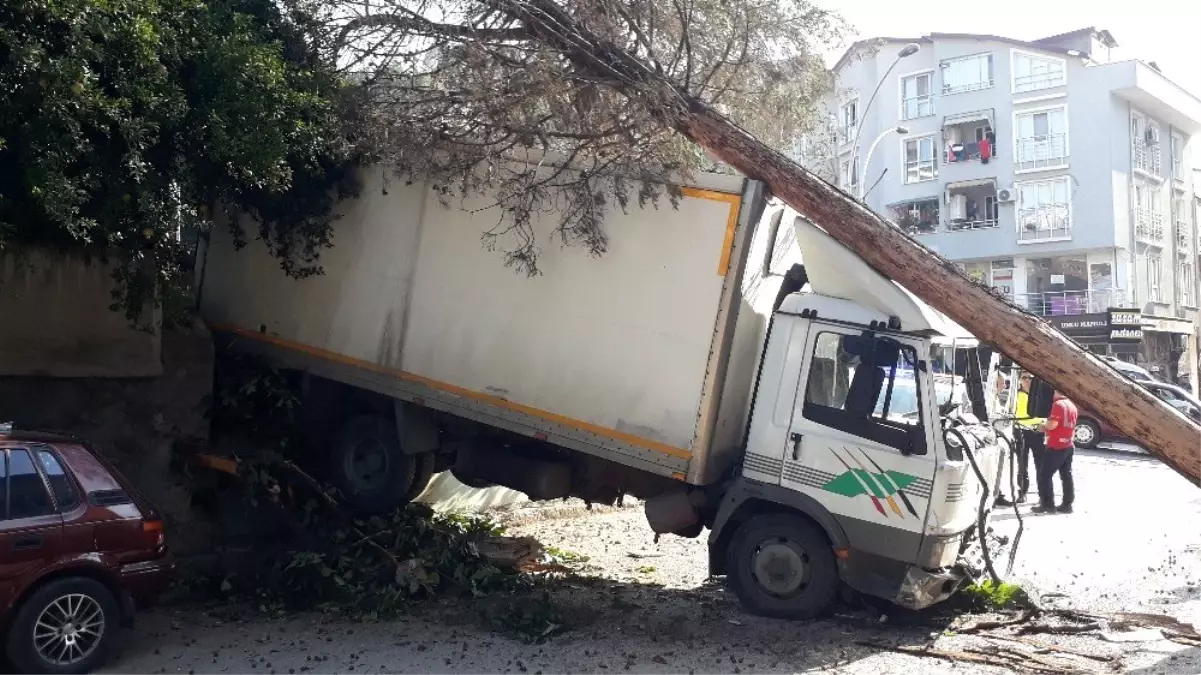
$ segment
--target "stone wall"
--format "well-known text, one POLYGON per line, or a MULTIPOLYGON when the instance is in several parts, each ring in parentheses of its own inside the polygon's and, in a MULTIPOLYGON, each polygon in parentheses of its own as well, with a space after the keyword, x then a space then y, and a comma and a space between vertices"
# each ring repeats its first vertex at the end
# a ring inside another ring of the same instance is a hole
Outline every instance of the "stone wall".
POLYGON ((173 448, 176 442, 206 443, 208 434, 206 412, 212 385, 213 346, 208 332, 198 320, 192 328, 163 334, 159 377, 138 378, 60 377, 0 377, 0 421, 12 422, 16 429, 56 431, 86 438, 132 482, 135 488, 164 512, 172 547, 184 554, 208 546, 214 526, 196 517, 191 507, 191 496, 182 473, 172 468, 173 448))
MULTIPOLYGON (((132 328, 123 313, 111 311, 113 283, 111 263, 39 250, 7 251, 0 256, 0 314, 4 323, 0 333, 0 376, 138 378, 163 374, 160 333, 132 328)), ((157 327, 157 314, 149 323, 157 327)))

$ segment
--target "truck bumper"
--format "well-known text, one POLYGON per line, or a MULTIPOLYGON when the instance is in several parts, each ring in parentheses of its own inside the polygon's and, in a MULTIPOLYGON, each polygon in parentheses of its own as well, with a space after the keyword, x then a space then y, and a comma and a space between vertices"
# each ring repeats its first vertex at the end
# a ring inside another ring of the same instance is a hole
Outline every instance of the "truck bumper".
POLYGON ((901 607, 914 610, 920 610, 943 601, 958 591, 968 580, 968 576, 960 571, 958 567, 942 568, 932 571, 913 564, 852 549, 846 559, 840 560, 841 576, 849 586, 862 593, 888 600, 901 607))
POLYGON ((967 581, 967 576, 951 570, 931 572, 909 564, 893 601, 895 604, 908 609, 919 610, 941 602, 957 592, 967 581))

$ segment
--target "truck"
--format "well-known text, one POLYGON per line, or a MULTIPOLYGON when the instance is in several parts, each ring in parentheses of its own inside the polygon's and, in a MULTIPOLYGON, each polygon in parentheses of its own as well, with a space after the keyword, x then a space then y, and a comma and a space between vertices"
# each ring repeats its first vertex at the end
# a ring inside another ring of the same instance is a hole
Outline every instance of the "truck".
POLYGON ((843 586, 914 609, 943 601, 971 579, 970 548, 980 545, 1004 461, 1008 434, 997 399, 998 357, 958 325, 864 263, 815 224, 768 195, 762 183, 730 175, 702 174, 678 189, 678 204, 612 209, 606 217, 607 249, 601 257, 562 243, 556 213, 538 214, 530 225, 539 245, 540 276, 516 275, 494 249, 513 244, 492 200, 480 194, 447 203, 444 192, 418 182, 402 185, 368 176, 361 196, 343 203, 321 275, 291 279, 260 241, 239 242, 224 228, 213 229, 201 253, 200 308, 220 351, 259 355, 299 374, 307 424, 328 461, 325 476, 352 507, 365 513, 386 511, 415 498, 434 473, 447 470, 469 486, 506 485, 540 501, 574 496, 595 503, 614 503, 626 494, 642 500, 650 528, 658 535, 708 536, 710 572, 725 576, 746 608, 761 615, 807 619, 827 609, 843 586))

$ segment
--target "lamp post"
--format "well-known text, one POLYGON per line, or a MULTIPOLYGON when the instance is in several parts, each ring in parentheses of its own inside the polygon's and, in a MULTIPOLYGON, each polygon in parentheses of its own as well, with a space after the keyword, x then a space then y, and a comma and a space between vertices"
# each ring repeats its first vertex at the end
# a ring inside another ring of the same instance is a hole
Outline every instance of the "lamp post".
POLYGON ((875 151, 880 143, 890 134, 895 132, 899 135, 905 135, 909 133, 909 128, 905 126, 898 126, 884 131, 874 140, 867 153, 864 160, 859 167, 856 196, 861 202, 864 198, 864 183, 866 176, 866 169, 875 151))
MULTIPOLYGON (((918 52, 921 46, 917 43, 909 43, 899 50, 894 60, 882 77, 881 77, 863 109, 859 111, 859 123, 856 130, 854 142, 854 157, 858 159, 860 137, 867 118, 867 114, 883 84, 901 60, 918 52)), ((861 167, 865 164, 861 163, 861 167)))

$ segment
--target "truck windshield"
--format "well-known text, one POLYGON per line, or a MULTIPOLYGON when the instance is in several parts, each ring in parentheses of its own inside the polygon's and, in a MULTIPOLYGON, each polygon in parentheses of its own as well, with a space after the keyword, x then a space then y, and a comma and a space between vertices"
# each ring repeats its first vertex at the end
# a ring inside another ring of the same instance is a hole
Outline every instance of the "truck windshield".
MULTIPOLYGON (((888 417, 903 420, 915 420, 919 414, 918 397, 916 385, 911 371, 902 371, 898 370, 889 407, 888 417)), ((955 387, 949 383, 935 383, 936 398, 940 401, 949 401, 954 394, 955 387)), ((876 402, 875 415, 882 415, 885 398, 882 394, 876 402)))

